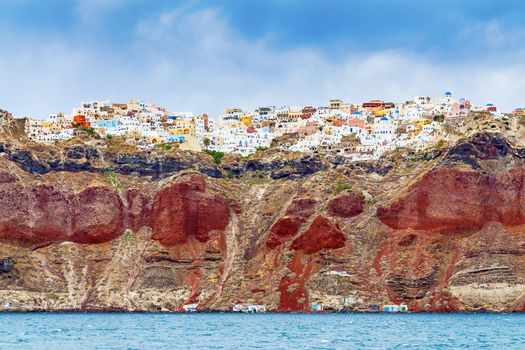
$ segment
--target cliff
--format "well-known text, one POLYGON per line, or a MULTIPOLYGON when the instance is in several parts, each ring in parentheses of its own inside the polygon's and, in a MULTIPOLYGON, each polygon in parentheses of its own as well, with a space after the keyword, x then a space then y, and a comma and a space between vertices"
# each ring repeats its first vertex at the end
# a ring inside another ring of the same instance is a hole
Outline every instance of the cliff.
POLYGON ((0 295, 3 310, 181 310, 185 304, 198 303, 200 309, 226 310, 238 303, 265 303, 271 310, 309 311, 313 302, 329 308, 341 307, 343 297, 353 300, 345 307, 360 310, 388 303, 406 303, 413 311, 525 311, 525 149, 519 144, 520 122, 477 130, 451 140, 444 148, 423 152, 398 151, 384 156, 380 161, 352 163, 331 155, 310 155, 269 150, 247 159, 227 155, 219 167, 206 154, 177 150, 145 153, 124 147, 119 148, 107 140, 71 140, 51 147, 32 143, 20 134, 20 124, 6 113, 0 114, 0 295))

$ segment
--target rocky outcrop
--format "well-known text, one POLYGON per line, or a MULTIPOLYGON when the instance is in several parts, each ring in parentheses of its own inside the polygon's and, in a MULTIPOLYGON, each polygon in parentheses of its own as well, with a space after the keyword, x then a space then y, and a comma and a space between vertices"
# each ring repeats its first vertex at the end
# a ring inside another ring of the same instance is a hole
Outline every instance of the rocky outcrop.
POLYGON ((324 249, 335 249, 344 247, 346 239, 340 230, 335 227, 323 216, 317 216, 314 220, 307 231, 293 241, 291 248, 295 250, 301 250, 308 254, 312 254, 324 249))
POLYGON ((251 159, 237 159, 227 162, 223 166, 224 170, 236 176, 249 172, 261 172, 269 175, 269 177, 275 180, 280 179, 292 179, 303 178, 315 173, 329 169, 332 165, 321 157, 317 155, 302 154, 294 153, 277 153, 274 151, 267 151, 251 159))
POLYGON ((0 273, 9 273, 12 269, 14 265, 14 263, 13 259, 9 258, 2 258, 4 259, 0 259, 0 273))
POLYGON ((378 216, 381 221, 392 228, 440 231, 444 230, 481 228, 485 224, 491 222, 500 222, 506 225, 515 226, 525 224, 525 200, 523 195, 525 176, 524 168, 518 168, 508 173, 487 175, 476 172, 451 169, 441 169, 425 175, 423 179, 412 186, 408 194, 396 202, 387 207, 381 207, 378 211, 378 216))
POLYGON ((153 231, 152 238, 166 245, 171 245, 185 242, 188 236, 193 236, 200 241, 208 241, 210 232, 217 230, 224 230, 229 220, 229 205, 222 196, 207 193, 203 176, 195 174, 174 183, 159 190, 149 204, 147 198, 135 189, 131 189, 126 192, 126 201, 122 200, 119 194, 114 189, 100 186, 89 187, 77 193, 65 192, 45 184, 26 187, 19 183, 16 178, 7 173, 0 173, 0 240, 31 244, 46 244, 65 241, 80 243, 97 243, 110 241, 123 234, 126 229, 138 230, 142 227, 151 227, 153 231))
POLYGON ((470 165, 475 169, 479 169, 480 167, 478 160, 481 159, 497 159, 512 154, 523 158, 523 150, 519 149, 514 150, 500 134, 490 134, 484 133, 476 135, 465 142, 460 143, 452 148, 449 153, 449 160, 454 161, 459 161, 470 165))
POLYGON ((348 192, 334 198, 328 202, 328 210, 331 215, 336 216, 349 218, 357 215, 363 212, 364 204, 364 200, 363 196, 352 192, 348 192))
POLYGON ((204 178, 199 175, 191 175, 188 181, 175 183, 159 191, 153 200, 151 211, 151 226, 153 230, 152 238, 165 245, 172 245, 185 242, 190 235, 202 242, 209 241, 210 233, 215 230, 224 231, 229 221, 229 209, 227 201, 221 195, 212 195, 205 192, 205 185, 204 178))
POLYGON ((399 298, 404 301, 423 298, 427 293, 436 283, 436 275, 435 271, 433 271, 427 275, 418 278, 403 276, 405 275, 394 274, 388 277, 387 284, 391 291, 399 298))
POLYGON ((315 211, 316 201, 309 198, 295 198, 290 204, 285 212, 285 216, 281 218, 271 227, 266 244, 268 248, 272 249, 285 242, 298 233, 301 227, 315 211))
POLYGON ((111 189, 103 187, 89 187, 78 193, 64 193, 49 185, 44 184, 28 187, 23 186, 10 175, 5 173, 0 176, 0 239, 6 241, 14 241, 22 243, 37 244, 67 241, 82 243, 94 243, 110 241, 124 232, 124 206, 118 194, 111 189))
POLYGON ((212 177, 222 178, 221 172, 211 158, 199 153, 181 151, 177 151, 172 154, 163 154, 145 151, 141 153, 116 153, 109 151, 99 150, 91 146, 83 145, 76 145, 59 150, 53 149, 36 150, 21 148, 6 144, 0 144, 0 153, 4 153, 9 159, 28 172, 36 174, 46 174, 50 172, 81 172, 104 173, 113 172, 126 175, 148 176, 154 179, 165 178, 184 170, 195 170, 212 177))
POLYGON ((272 227, 269 233, 268 238, 266 244, 268 248, 272 249, 283 243, 291 237, 295 236, 298 232, 301 226, 304 222, 304 219, 297 217, 293 217, 285 216, 277 221, 272 227))

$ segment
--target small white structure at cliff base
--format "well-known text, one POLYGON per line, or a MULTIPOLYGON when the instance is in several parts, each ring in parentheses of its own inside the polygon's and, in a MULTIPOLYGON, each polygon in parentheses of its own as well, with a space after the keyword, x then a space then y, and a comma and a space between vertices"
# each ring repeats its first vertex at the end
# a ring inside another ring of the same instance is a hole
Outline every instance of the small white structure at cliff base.
POLYGON ((267 310, 266 305, 250 304, 246 305, 240 304, 236 304, 232 309, 233 312, 255 313, 265 313, 267 310))
POLYGON ((196 303, 192 304, 188 304, 183 306, 183 310, 186 312, 196 312, 197 310, 198 304, 196 303))
POLYGON ((388 305, 383 305, 383 309, 382 307, 383 312, 395 313, 400 312, 408 312, 408 306, 404 304, 399 305, 391 304, 386 304, 388 305))

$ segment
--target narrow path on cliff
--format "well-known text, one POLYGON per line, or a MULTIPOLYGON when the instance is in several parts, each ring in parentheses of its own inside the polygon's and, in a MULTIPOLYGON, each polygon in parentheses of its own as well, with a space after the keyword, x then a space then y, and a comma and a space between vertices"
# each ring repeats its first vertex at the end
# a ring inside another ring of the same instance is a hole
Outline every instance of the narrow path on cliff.
POLYGON ((226 237, 226 258, 224 262, 224 266, 215 299, 217 302, 222 296, 223 291, 227 281, 233 268, 235 263, 236 253, 238 246, 237 238, 239 234, 238 220, 237 216, 234 212, 231 217, 230 228, 226 231, 230 233, 226 237))

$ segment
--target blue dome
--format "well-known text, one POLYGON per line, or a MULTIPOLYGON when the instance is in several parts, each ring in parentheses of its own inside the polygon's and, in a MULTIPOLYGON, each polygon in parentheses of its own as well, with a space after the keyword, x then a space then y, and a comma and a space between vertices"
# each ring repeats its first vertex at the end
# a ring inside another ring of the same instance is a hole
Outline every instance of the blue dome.
POLYGON ((358 111, 353 112, 354 115, 361 115, 362 113, 358 111))
POLYGON ((445 91, 445 96, 451 96, 452 94, 452 93, 447 91, 446 93, 445 91))
POLYGON ((381 116, 380 121, 388 121, 388 118, 384 117, 382 117, 381 116))
POLYGON ((460 100, 458 101, 464 102, 465 100, 465 98, 460 98, 460 100))
POLYGON ((486 104, 487 107, 490 107, 495 106, 491 103, 486 104))

